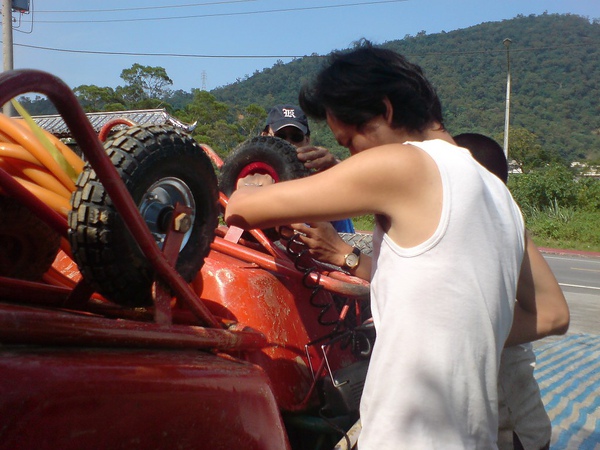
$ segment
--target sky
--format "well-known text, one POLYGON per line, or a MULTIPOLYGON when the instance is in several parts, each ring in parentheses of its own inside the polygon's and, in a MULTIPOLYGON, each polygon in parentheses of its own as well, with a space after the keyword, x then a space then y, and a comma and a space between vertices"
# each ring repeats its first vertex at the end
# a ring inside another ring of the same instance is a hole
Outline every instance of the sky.
POLYGON ((519 15, 537 15, 547 13, 569 13, 600 20, 600 0, 329 0, 181 0, 130 0, 126 2, 114 0, 30 0, 30 13, 13 13, 13 69, 33 68, 46 71, 60 78, 72 88, 83 84, 114 88, 125 83, 120 77, 121 72, 136 63, 146 66, 163 67, 173 82, 171 89, 189 91, 193 88, 210 90, 230 83, 272 66, 279 60, 285 63, 302 56, 314 54, 324 55, 334 50, 347 48, 362 37, 379 44, 423 32, 429 34, 466 28, 483 23, 511 19, 519 15))

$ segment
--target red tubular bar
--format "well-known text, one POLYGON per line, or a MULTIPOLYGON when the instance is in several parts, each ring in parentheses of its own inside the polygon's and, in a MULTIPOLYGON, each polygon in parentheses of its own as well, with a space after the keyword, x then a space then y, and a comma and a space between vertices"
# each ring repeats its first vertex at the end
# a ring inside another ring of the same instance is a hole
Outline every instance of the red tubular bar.
POLYGON ((110 132, 115 126, 120 125, 126 125, 129 127, 136 125, 133 121, 125 118, 117 118, 109 121, 103 125, 98 134, 98 137, 101 142, 105 142, 110 132))
POLYGON ((219 169, 223 166, 223 161, 217 153, 209 146, 205 144, 200 144, 200 146, 203 150, 209 157, 215 166, 219 169))
POLYGON ((59 306, 64 304, 73 290, 69 288, 49 285, 36 282, 22 280, 4 277, 0 277, 0 298, 5 299, 9 299, 12 301, 23 301, 21 302, 33 301, 37 304, 48 306, 59 306))
MULTIPOLYGON (((0 277, 0 297, 3 303, 23 304, 51 308, 60 308, 64 310, 75 310, 82 312, 79 305, 71 305, 69 302, 75 290, 69 287, 55 286, 37 282, 4 277, 0 277)), ((130 308, 122 307, 100 299, 92 298, 85 303, 83 311, 107 317, 146 322, 153 322, 155 314, 155 308, 150 307, 144 308, 130 308)), ((197 319, 191 312, 179 308, 171 313, 179 325, 197 325, 197 319)), ((234 326, 245 330, 245 325, 237 323, 226 323, 227 329, 232 330, 234 326)))
POLYGON ((98 176, 127 227, 154 269, 160 278, 171 287, 174 291, 204 324, 213 327, 221 327, 218 321, 166 259, 156 244, 127 189, 124 185, 116 169, 106 154, 102 145, 75 96, 68 86, 60 79, 46 72, 35 70, 15 70, 0 73, 0 106, 19 95, 31 92, 37 92, 47 96, 52 102, 66 123, 79 146, 98 176))
POLYGON ((4 304, 0 312, 0 339, 1 343, 26 344, 85 345, 105 347, 115 346, 122 347, 126 342, 129 347, 150 348, 205 349, 234 350, 238 351, 263 348, 267 345, 266 338, 261 334, 254 331, 232 331, 221 329, 211 329, 197 326, 183 325, 161 325, 154 323, 143 323, 136 321, 108 319, 87 314, 55 311, 24 306, 4 304), (18 332, 27 329, 27 333, 18 332))
MULTIPOLYGON (((304 274, 296 269, 293 262, 288 259, 279 259, 263 253, 243 246, 237 245, 217 236, 211 245, 212 248, 224 254, 235 257, 249 263, 253 263, 262 268, 291 277, 302 277, 304 274)), ((349 281, 343 281, 324 274, 311 273, 309 276, 310 281, 321 286, 334 293, 351 298, 364 299, 368 298, 369 292, 369 286, 368 282, 354 277, 347 277, 349 281)))
MULTIPOLYGON (((253 229, 248 232, 257 240, 259 244, 263 246, 265 250, 269 252, 272 256, 283 259, 287 260, 288 258, 286 253, 275 246, 266 236, 262 230, 258 229, 253 229)), ((226 209, 228 202, 228 198, 223 192, 219 192, 219 201, 221 206, 226 209)))

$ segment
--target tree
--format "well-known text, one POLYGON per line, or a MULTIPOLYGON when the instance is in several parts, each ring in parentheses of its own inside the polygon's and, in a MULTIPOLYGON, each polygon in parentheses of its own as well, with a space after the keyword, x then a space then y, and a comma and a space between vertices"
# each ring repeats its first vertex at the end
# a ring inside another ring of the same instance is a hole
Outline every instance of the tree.
POLYGON ((225 103, 217 101, 215 97, 206 91, 198 89, 192 89, 193 99, 181 112, 182 119, 190 123, 196 121, 200 124, 208 124, 213 123, 219 120, 227 120, 229 113, 229 106, 225 103))
POLYGON ((56 114, 57 112, 55 107, 53 103, 48 99, 45 96, 35 95, 34 99, 29 96, 20 96, 18 99, 19 102, 27 112, 31 115, 35 115, 56 114))
POLYGON ((183 110, 178 111, 177 118, 187 123, 198 123, 192 134, 196 140, 210 146, 219 154, 223 157, 239 142, 239 135, 237 132, 237 127, 231 123, 229 105, 217 101, 213 95, 205 91, 198 89, 192 89, 193 99, 183 110))
POLYGON ((238 133, 248 138, 256 136, 263 130, 267 114, 266 113, 265 109, 255 104, 251 104, 245 108, 239 113, 237 115, 237 119, 238 133))
POLYGON ((123 99, 117 94, 115 90, 109 87, 100 87, 93 85, 80 85, 73 90, 80 102, 86 112, 93 112, 104 111, 107 109, 107 105, 111 105, 110 110, 116 109, 113 107, 120 104, 123 108, 123 99))
POLYGON ((552 161, 557 161, 558 157, 545 149, 540 143, 536 135, 524 128, 514 128, 509 131, 509 137, 508 156, 509 160, 514 160, 523 173, 528 173, 533 169, 540 168, 552 161))
POLYGON ((135 63, 128 69, 122 71, 120 77, 128 84, 122 90, 123 96, 133 103, 148 99, 164 99, 172 92, 166 87, 172 85, 173 81, 169 78, 164 68, 160 67, 145 66, 135 63))

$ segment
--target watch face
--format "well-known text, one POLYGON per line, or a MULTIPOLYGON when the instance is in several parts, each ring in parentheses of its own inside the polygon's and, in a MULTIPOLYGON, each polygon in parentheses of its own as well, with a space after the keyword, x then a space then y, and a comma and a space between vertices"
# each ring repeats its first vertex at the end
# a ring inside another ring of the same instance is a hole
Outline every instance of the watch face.
POLYGON ((355 254, 351 253, 345 256, 345 263, 347 267, 352 268, 356 267, 357 266, 359 261, 359 257, 355 254))

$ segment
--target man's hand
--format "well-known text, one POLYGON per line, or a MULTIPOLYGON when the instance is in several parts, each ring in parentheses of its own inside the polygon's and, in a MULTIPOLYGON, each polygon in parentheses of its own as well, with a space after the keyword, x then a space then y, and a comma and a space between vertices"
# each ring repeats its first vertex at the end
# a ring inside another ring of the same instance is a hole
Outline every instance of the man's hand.
POLYGON ((266 174, 254 174, 238 179, 236 189, 247 187, 261 187, 261 186, 273 184, 275 181, 270 175, 266 174))
POLYGON ((309 146, 297 148, 298 159, 304 164, 307 169, 314 169, 318 171, 326 170, 339 162, 329 150, 323 147, 309 146))
MULTIPOLYGON (((288 226, 280 228, 279 232, 283 239, 291 239, 295 233, 300 233, 299 240, 305 244, 309 250, 311 257, 319 261, 335 265, 339 267, 343 267, 346 255, 352 252, 352 246, 343 240, 330 222, 317 222, 308 224, 300 223, 292 224, 288 226)), ((362 253, 359 266, 349 273, 355 276, 363 279, 369 281, 372 261, 370 256, 363 254, 362 253)))
POLYGON ((296 232, 300 234, 299 240, 307 246, 310 254, 314 259, 339 266, 344 265, 344 255, 352 251, 352 247, 343 240, 332 225, 328 222, 319 222, 310 224, 298 223, 280 228, 280 234, 283 239, 291 239, 296 232))

